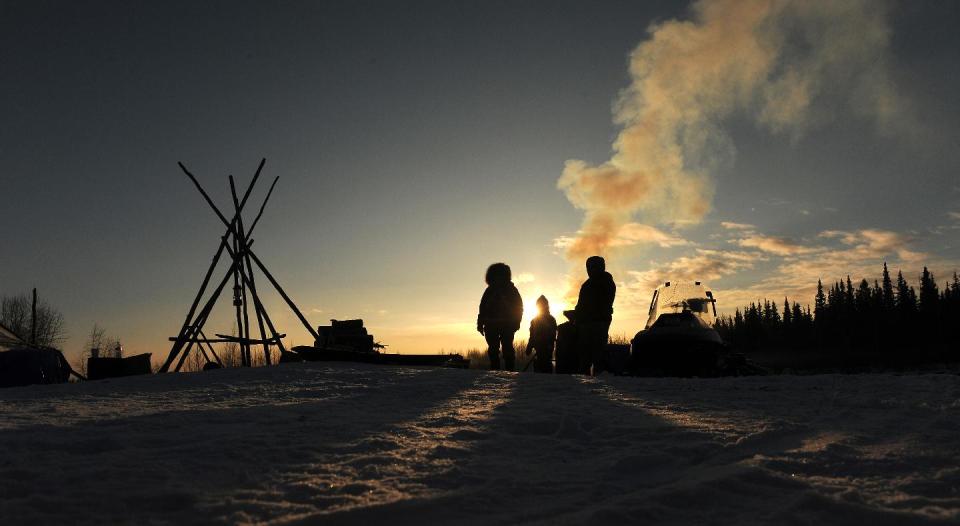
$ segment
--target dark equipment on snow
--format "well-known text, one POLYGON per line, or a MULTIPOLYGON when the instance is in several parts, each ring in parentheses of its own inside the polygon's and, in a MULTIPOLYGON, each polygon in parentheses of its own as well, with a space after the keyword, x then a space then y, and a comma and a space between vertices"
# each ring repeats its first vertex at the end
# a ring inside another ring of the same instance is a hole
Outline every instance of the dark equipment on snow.
MULTIPOLYGON (((60 350, 48 347, 42 347, 26 341, 12 330, 0 325, 0 387, 10 387, 43 384, 66 383, 71 374, 80 379, 85 379, 73 370, 60 350)), ((37 296, 36 289, 33 289, 33 302, 31 324, 31 342, 36 342, 36 314, 37 296)))
POLYGON ((631 342, 631 354, 624 373, 642 376, 697 376, 701 377, 758 374, 763 374, 763 370, 747 362, 742 354, 732 352, 712 326, 716 318, 715 298, 698 280, 692 284, 667 282, 654 292, 645 329, 638 332, 631 342))
POLYGON ((87 376, 89 380, 148 374, 152 374, 151 361, 151 352, 127 357, 89 357, 87 364, 87 376))
POLYGON ((36 384, 49 384, 64 383, 68 381, 71 374, 75 374, 60 350, 50 348, 20 347, 0 352, 0 387, 12 387, 36 384))
POLYGON ((369 334, 361 318, 353 320, 331 320, 331 325, 318 327, 316 332, 318 336, 314 346, 298 346, 291 349, 301 359, 307 361, 345 361, 391 365, 430 366, 442 366, 460 368, 467 368, 470 363, 459 354, 441 355, 437 354, 429 355, 397 354, 380 352, 385 346, 374 341, 373 335, 369 334))
POLYGON ((555 372, 558 374, 574 374, 578 372, 579 364, 579 356, 577 347, 578 335, 577 328, 574 322, 574 311, 570 310, 563 313, 570 320, 558 325, 556 347, 556 363, 555 372))

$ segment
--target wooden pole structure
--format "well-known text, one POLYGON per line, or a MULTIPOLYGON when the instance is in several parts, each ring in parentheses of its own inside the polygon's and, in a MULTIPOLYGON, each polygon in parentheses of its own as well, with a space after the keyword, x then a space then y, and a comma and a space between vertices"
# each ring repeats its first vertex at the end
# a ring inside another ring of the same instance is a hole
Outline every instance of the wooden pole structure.
MULTIPOLYGON (((239 257, 239 240, 237 236, 234 236, 233 241, 234 253, 232 269, 233 284, 233 305, 235 306, 236 316, 237 335, 243 337, 243 323, 241 307, 242 303, 240 279, 237 264, 239 257)), ((244 367, 249 367, 247 360, 244 346, 241 342, 239 349, 241 356, 241 362, 244 367)))
POLYGON ((242 199, 239 199, 234 178, 229 176, 231 196, 235 214, 229 222, 194 175, 181 163, 177 164, 191 181, 226 229, 197 294, 177 336, 171 338, 173 344, 170 354, 160 370, 165 373, 176 362, 175 370, 180 370, 194 345, 198 346, 205 359, 209 362, 211 354, 220 365, 224 365, 211 344, 218 342, 235 342, 240 345, 242 362, 246 367, 251 365, 251 345, 262 344, 266 364, 271 364, 270 345, 277 345, 282 353, 286 352, 281 338, 286 337, 277 331, 258 294, 254 269, 255 264, 314 338, 318 339, 317 333, 290 297, 251 249, 252 242, 251 235, 262 216, 279 178, 275 177, 257 214, 249 228, 245 228, 242 212, 261 173, 266 159, 262 159, 242 199), (202 329, 225 286, 232 278, 234 287, 234 301, 237 326, 237 337, 228 337, 218 334, 219 340, 207 338, 202 329), (202 308, 200 306, 215 269, 225 251, 231 259, 231 265, 202 308), (249 309, 251 300, 260 336, 259 340, 251 338, 249 309))
MULTIPOLYGON (((266 309, 263 305, 258 295, 256 293, 253 297, 255 307, 259 310, 267 326, 274 338, 276 338, 278 347, 282 353, 287 351, 278 336, 278 332, 272 322, 266 309)), ((251 240, 248 245, 252 245, 253 241, 251 240)), ((247 279, 244 274, 244 279, 247 279)))
MULTIPOLYGON (((304 326, 316 340, 320 338, 317 332, 305 318, 299 309, 269 272, 254 252, 248 249, 250 256, 288 305, 298 317, 304 326)), ((235 236, 236 234, 233 223, 229 223, 207 194, 193 176, 187 172, 209 205, 224 225, 228 227, 235 236)))
MULTIPOLYGON (((166 372, 175 358, 180 352, 185 342, 184 338, 191 326, 196 324, 193 317, 223 252, 224 248, 228 247, 228 236, 234 230, 228 226, 227 232, 221 238, 221 242, 215 254, 199 289, 189 309, 185 320, 178 334, 178 340, 173 344, 168 358, 159 371, 166 372)), ((262 170, 266 159, 262 159, 246 191, 239 207, 242 211, 262 170)), ((177 163, 183 172, 192 180, 205 198, 209 199, 192 174, 182 163, 177 163)), ((260 213, 262 213, 265 203, 260 207, 260 213)), ((273 185, 277 184, 275 179, 273 185)))
MULTIPOLYGON (((244 250, 240 264, 242 274, 248 278, 243 280, 243 289, 245 337, 250 340, 247 294, 248 290, 252 299, 257 296, 254 275, 248 252, 244 250)), ((270 365, 271 361, 269 345, 266 341, 266 336, 264 328, 263 315, 255 300, 254 309, 261 340, 264 340, 263 347, 265 364, 270 365)), ((239 208, 239 203, 237 199, 233 178, 231 176, 231 191, 235 207, 239 208)), ((237 224, 240 232, 243 233, 243 240, 245 242, 249 233, 245 232, 242 217, 240 217, 237 224)), ((278 178, 275 178, 273 183, 267 196, 268 200, 278 178)), ((259 212, 257 219, 262 215, 263 206, 259 212)), ((250 350, 248 344, 247 348, 248 360, 249 358, 250 350)), ((251 225, 251 232, 255 225, 251 225)))
MULTIPOLYGON (((250 322, 248 305, 246 279, 240 279, 240 294, 243 312, 243 330, 240 334, 246 341, 241 344, 246 362, 248 367, 252 365, 250 346, 249 342, 250 338, 250 322)), ((246 268, 244 256, 247 250, 237 252, 236 271, 237 275, 246 274, 246 268)), ((239 215, 239 201, 236 192, 235 182, 232 174, 229 178, 231 194, 235 209, 239 215)), ((240 236, 236 243, 239 245, 246 246, 242 217, 238 217, 236 225, 240 236)))
POLYGON ((36 288, 33 288, 32 293, 32 304, 31 327, 31 333, 30 346, 36 346, 37 336, 37 292, 36 288))

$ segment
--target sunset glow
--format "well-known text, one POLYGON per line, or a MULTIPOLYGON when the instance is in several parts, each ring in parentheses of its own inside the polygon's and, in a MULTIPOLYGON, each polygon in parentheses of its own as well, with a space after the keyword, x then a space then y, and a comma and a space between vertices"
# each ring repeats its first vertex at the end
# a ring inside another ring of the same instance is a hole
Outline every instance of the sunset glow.
MULTIPOLYGON (((743 1, 717 0, 659 7, 642 2, 591 7, 589 17, 565 7, 547 21, 533 4, 509 10, 431 6, 429 18, 336 3, 303 12, 247 5, 232 22, 215 23, 221 48, 202 41, 212 17, 201 6, 157 12, 150 24, 176 28, 182 15, 205 28, 175 37, 164 32, 127 35, 101 29, 135 17, 136 6, 90 8, 67 32, 43 22, 63 13, 26 2, 9 14, 4 53, 11 80, 0 88, 6 105, 4 201, 11 219, 0 258, 0 292, 22 293, 34 286, 65 314, 68 354, 78 355, 94 323, 121 338, 127 351, 165 354, 210 261, 222 226, 176 165, 185 162, 222 208, 230 198, 225 176, 232 173, 243 189, 261 156, 268 158, 265 175, 281 177, 255 235, 255 249, 314 327, 336 319, 362 318, 376 338, 394 352, 431 352, 484 347, 475 325, 484 269, 495 260, 509 263, 525 303, 523 332, 536 312, 535 299, 545 293, 558 321, 585 278, 584 257, 603 253, 618 287, 612 331, 631 335, 643 326, 652 289, 668 279, 703 280, 713 286, 721 313, 764 298, 812 303, 816 280, 874 278, 884 262, 915 282, 924 265, 946 279, 960 263, 960 197, 955 99, 955 48, 930 20, 951 28, 949 12, 934 16, 913 4, 743 1), (47 38, 65 43, 39 61, 17 49, 45 49, 47 38), (497 28, 513 48, 480 46, 490 38, 484 28, 497 28), (379 27, 362 46, 346 45, 370 27, 379 27)), ((290 346, 313 342, 280 296, 265 290, 263 300, 290 346)), ((209 324, 229 333, 236 316, 218 304, 209 324)))

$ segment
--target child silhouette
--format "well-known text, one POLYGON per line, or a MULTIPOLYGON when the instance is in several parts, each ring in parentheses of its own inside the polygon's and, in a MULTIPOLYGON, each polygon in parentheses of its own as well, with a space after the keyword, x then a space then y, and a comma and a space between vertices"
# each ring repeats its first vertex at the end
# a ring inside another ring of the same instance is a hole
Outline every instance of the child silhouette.
POLYGON ((557 324, 555 318, 550 314, 549 303, 546 297, 542 295, 536 300, 539 313, 531 322, 527 350, 528 355, 532 349, 536 351, 534 370, 541 373, 553 373, 552 362, 557 331, 557 324))

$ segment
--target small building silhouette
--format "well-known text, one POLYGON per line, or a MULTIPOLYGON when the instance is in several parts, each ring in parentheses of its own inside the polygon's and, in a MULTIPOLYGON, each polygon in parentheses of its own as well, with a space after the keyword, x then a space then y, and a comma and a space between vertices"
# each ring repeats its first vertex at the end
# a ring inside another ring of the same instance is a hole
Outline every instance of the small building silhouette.
POLYGON ((26 345, 26 342, 23 340, 12 331, 1 324, 0 325, 0 351, 5 351, 26 345))

